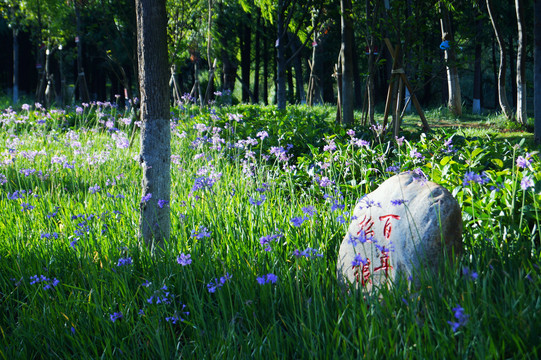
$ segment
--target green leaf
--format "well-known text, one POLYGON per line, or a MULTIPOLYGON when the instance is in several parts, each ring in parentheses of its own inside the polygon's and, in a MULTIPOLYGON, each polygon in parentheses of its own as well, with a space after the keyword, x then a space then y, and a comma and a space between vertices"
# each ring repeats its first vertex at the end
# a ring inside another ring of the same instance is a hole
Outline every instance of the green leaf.
POLYGON ((451 160, 451 157, 449 156, 445 156, 445 157, 441 159, 440 163, 443 167, 444 166, 451 160))
POLYGON ((495 158, 491 159, 491 161, 492 163, 500 168, 504 167, 502 166, 504 165, 502 160, 497 158, 495 158))

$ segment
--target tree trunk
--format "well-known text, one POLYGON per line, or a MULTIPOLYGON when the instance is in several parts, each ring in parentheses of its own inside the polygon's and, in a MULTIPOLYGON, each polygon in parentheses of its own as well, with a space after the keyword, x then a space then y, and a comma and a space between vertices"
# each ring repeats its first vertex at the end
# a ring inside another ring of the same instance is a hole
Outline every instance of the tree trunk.
POLYGON ((81 26, 80 14, 79 9, 79 5, 75 4, 76 20, 76 30, 77 34, 76 38, 77 48, 77 71, 78 73, 77 77, 77 81, 79 89, 80 100, 87 103, 90 102, 90 98, 89 94, 85 75, 82 63, 83 59, 83 54, 81 34, 82 33, 81 26))
POLYGON ((253 94, 255 102, 259 104, 259 90, 260 82, 261 50, 261 14, 259 10, 258 12, 255 39, 255 60, 254 79, 253 94))
POLYGON ((285 46, 284 15, 285 8, 284 4, 284 0, 278 0, 277 27, 277 35, 276 46, 277 50, 276 54, 277 58, 277 71, 276 78, 277 84, 276 97, 278 110, 284 110, 286 107, 286 99, 287 95, 286 90, 286 69, 285 46))
POLYGON ((506 72, 506 54, 504 41, 498 25, 495 21, 495 15, 492 6, 492 0, 486 0, 487 8, 490 19, 494 30, 495 36, 497 40, 500 51, 500 59, 498 77, 498 96, 499 102, 502 112, 506 118, 511 120, 513 117, 512 110, 511 110, 507 99, 506 90, 506 82, 505 78, 506 72))
POLYGON ((359 57, 356 44, 356 40, 354 34, 352 34, 352 55, 353 59, 352 63, 353 71, 354 93, 354 107, 358 109, 362 108, 363 98, 363 93, 362 88, 363 82, 360 75, 361 74, 359 62, 359 57))
POLYGON ((341 103, 342 109, 342 120, 345 125, 353 126, 354 120, 354 99, 353 76, 353 53, 352 49, 353 41, 352 4, 351 0, 340 0, 341 10, 341 36, 342 42, 341 47, 342 57, 341 55, 342 77, 342 99, 341 103))
MULTIPOLYGON (((263 101, 264 105, 268 105, 268 89, 269 75, 270 77, 269 70, 269 44, 268 35, 265 31, 265 33, 263 37, 263 48, 265 52, 264 56, 263 57, 263 101)), ((274 54, 274 51, 271 52, 274 54)), ((267 29, 267 27, 264 28, 267 29)))
POLYGON ((19 50, 18 31, 17 27, 13 25, 13 103, 15 106, 18 102, 19 94, 19 50))
POLYGON ((510 107, 515 110, 517 103, 517 96, 516 69, 515 60, 516 58, 515 53, 514 38, 512 34, 509 34, 508 41, 508 53, 507 53, 510 63, 509 67, 510 71, 510 78, 514 80, 511 83, 511 95, 512 93, 510 107))
POLYGON ((498 69, 496 55, 495 45, 496 41, 495 42, 495 37, 493 34, 491 43, 492 53, 493 75, 493 81, 494 87, 493 85, 494 93, 494 106, 495 110, 498 106, 499 104, 499 99, 498 92, 499 94, 497 83, 498 85, 498 69))
POLYGON ((472 114, 481 114, 481 103, 482 81, 481 56, 482 58, 482 47, 480 39, 482 32, 482 23, 479 17, 476 21, 475 53, 474 64, 474 74, 473 93, 473 97, 472 114))
POLYGON ((441 16, 440 20, 442 37, 442 41, 448 41, 449 46, 445 51, 445 57, 447 72, 448 98, 448 106, 451 112, 456 116, 462 116, 462 107, 461 90, 459 80, 458 71, 456 65, 456 57, 454 40, 449 13, 445 5, 440 3, 441 16))
POLYGON ((534 115, 535 119, 534 126, 534 137, 537 144, 541 144, 541 0, 535 0, 534 7, 534 79, 534 115))
POLYGON ((366 0, 366 15, 367 19, 371 18, 372 20, 371 24, 367 31, 368 61, 368 74, 366 88, 367 86, 368 116, 369 124, 375 124, 374 114, 375 116, 375 84, 376 68, 375 39, 373 34, 377 32, 376 26, 378 17, 379 1, 376 1, 376 4, 372 5, 370 0, 366 0))
POLYGON ((525 68, 525 45, 526 41, 523 26, 524 12, 522 0, 515 0, 515 5, 517 18, 518 34, 517 64, 517 75, 516 79, 517 89, 517 119, 518 123, 525 125, 527 121, 526 85, 525 68))
POLYGON ((171 148, 170 143, 171 137, 169 119, 168 75, 169 75, 167 40, 166 28, 167 24, 166 0, 136 0, 138 51, 139 81, 141 97, 141 119, 142 123, 140 160, 143 174, 142 183, 142 198, 140 204, 140 220, 139 225, 140 235, 151 251, 157 247, 162 247, 164 241, 170 238, 170 191, 171 183, 170 164, 171 148))
MULTIPOLYGON (((251 29, 248 23, 241 27, 241 33, 239 37, 241 44, 241 73, 242 81, 245 85, 242 89, 242 102, 247 103, 250 101, 249 91, 250 82, 251 52, 251 29)), ((251 21, 249 15, 246 20, 247 22, 251 21)))

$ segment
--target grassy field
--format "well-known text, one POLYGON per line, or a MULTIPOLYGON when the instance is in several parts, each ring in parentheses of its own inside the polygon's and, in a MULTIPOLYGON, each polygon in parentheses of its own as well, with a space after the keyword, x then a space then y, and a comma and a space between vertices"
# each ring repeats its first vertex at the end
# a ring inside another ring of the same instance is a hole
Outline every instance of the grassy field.
POLYGON ((0 358, 267 358, 496 358, 539 358, 541 354, 541 292, 539 204, 541 200, 541 163, 529 133, 507 131, 507 125, 496 117, 453 120, 440 111, 427 112, 434 131, 422 135, 416 116, 406 116, 402 144, 370 127, 344 128, 333 124, 334 108, 293 106, 280 113, 273 107, 247 106, 201 109, 188 105, 172 109, 172 232, 163 254, 153 257, 137 238, 141 171, 138 164, 139 128, 130 112, 105 103, 50 112, 32 107, 3 111, 0 119, 0 358), (338 251, 357 200, 397 172, 417 169, 450 190, 463 208, 465 255, 442 264, 439 273, 418 272, 413 285, 405 279, 371 293, 342 290, 335 276, 338 251))

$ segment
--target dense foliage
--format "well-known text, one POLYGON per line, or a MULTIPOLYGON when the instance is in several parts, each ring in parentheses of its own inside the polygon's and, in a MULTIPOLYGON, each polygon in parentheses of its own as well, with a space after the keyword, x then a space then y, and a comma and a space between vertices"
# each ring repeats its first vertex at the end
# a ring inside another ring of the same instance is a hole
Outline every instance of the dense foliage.
POLYGON ((541 350, 541 296, 539 204, 541 200, 541 165, 538 154, 524 144, 483 136, 472 137, 459 130, 404 134, 406 138, 388 139, 379 127, 344 129, 333 124, 333 108, 290 107, 282 113, 273 107, 245 106, 200 109, 188 103, 172 110, 172 197, 170 205, 172 216, 171 238, 163 253, 153 258, 137 238, 138 210, 141 200, 138 155, 138 123, 131 112, 106 102, 59 110, 25 106, 18 112, 8 109, 0 116, 0 358, 95 358, 100 357, 149 358, 191 357, 200 358, 262 357, 279 358, 402 357, 423 358, 539 358, 541 350), (405 280, 371 294, 343 290, 335 279, 338 250, 356 201, 395 173, 414 170, 449 188, 463 209, 465 255, 443 263, 438 274, 415 273, 416 286, 405 280))

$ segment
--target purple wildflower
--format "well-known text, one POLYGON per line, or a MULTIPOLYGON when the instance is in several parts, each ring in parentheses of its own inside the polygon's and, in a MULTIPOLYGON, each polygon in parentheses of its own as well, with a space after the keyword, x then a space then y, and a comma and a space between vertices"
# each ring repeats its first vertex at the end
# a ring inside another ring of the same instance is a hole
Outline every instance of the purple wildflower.
POLYGON ((110 314, 110 321, 114 322, 113 323, 117 320, 123 318, 123 314, 120 312, 115 312, 112 314, 110 314))
POLYGON ((317 212, 314 206, 309 206, 305 207, 302 207, 302 209, 303 213, 310 217, 313 217, 317 212))
POLYGON ((169 204, 170 203, 166 200, 164 200, 160 199, 159 201, 158 199, 158 204, 159 208, 163 208, 165 206, 169 204))
POLYGON ((521 188, 522 190, 526 190, 529 188, 534 186, 534 183, 531 177, 532 176, 524 176, 521 181, 521 188))
POLYGON ((363 265, 363 266, 367 264, 367 259, 362 257, 360 254, 356 254, 353 261, 352 262, 352 267, 357 267, 363 265))
POLYGON ((266 200, 266 196, 262 194, 259 200, 257 200, 251 197, 249 199, 250 204, 255 206, 259 206, 266 200))
POLYGON ((132 263, 132 259, 131 257, 127 257, 125 258, 120 258, 117 263, 117 267, 129 265, 133 264, 132 263))
POLYGON ((464 310, 459 304, 458 306, 452 309, 454 314, 454 316, 457 321, 448 321, 448 324, 452 326, 453 332, 455 332, 456 333, 459 328, 466 325, 468 321, 469 315, 465 314, 464 315, 464 310))
POLYGON ((145 203, 149 201, 152 197, 152 195, 153 194, 149 193, 145 195, 141 198, 141 203, 145 203))
POLYGON ((206 237, 210 237, 211 236, 211 232, 205 227, 202 226, 197 229, 198 230, 194 229, 191 232, 191 236, 196 238, 196 239, 200 240, 206 237))
POLYGON ((529 168, 532 161, 529 154, 528 154, 526 158, 522 156, 519 156, 516 161, 516 165, 520 168, 529 168))
POLYGON ((408 200, 402 199, 394 199, 396 200, 391 200, 391 204, 394 206, 398 206, 406 203, 407 201, 408 203, 408 200))
POLYGON ((290 221, 292 225, 296 227, 300 227, 305 220, 309 220, 308 219, 307 217, 293 217, 290 221))
POLYGON ((183 266, 186 266, 192 263, 191 255, 189 254, 187 254, 181 253, 179 257, 177 257, 177 263, 183 266))

